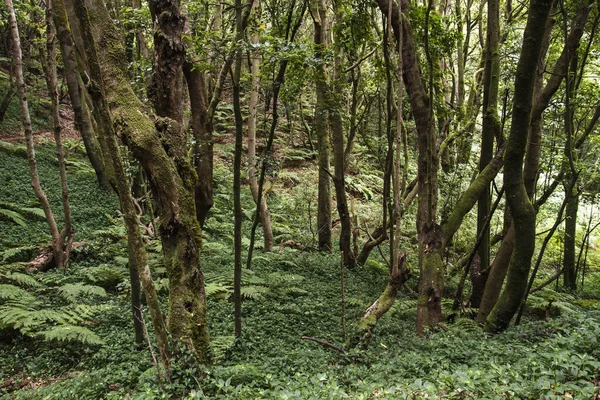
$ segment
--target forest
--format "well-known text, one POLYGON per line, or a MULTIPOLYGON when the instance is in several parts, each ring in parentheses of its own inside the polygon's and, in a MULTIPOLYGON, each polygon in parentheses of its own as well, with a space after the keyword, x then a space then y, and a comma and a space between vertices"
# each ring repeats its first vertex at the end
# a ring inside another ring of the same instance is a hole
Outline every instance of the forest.
POLYGON ((226 0, 5 0, 0 9, 0 399, 600 399, 600 32, 600 0, 226 0))

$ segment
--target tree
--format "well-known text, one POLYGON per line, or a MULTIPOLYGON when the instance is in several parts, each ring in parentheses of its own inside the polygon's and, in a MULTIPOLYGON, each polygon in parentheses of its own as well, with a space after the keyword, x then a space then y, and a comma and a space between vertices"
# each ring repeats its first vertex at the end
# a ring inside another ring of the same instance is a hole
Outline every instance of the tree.
POLYGON ((496 305, 492 310, 486 321, 485 330, 489 332, 504 330, 517 311, 525 291, 535 243, 535 211, 525 188, 523 176, 523 164, 531 117, 536 67, 542 48, 546 25, 552 2, 548 0, 532 0, 523 39, 523 44, 516 74, 511 128, 505 157, 504 184, 513 222, 515 234, 515 244, 508 271, 506 286, 496 305))
POLYGON ((203 274, 200 263, 201 231, 196 215, 194 196, 197 177, 189 161, 185 147, 184 131, 181 125, 181 67, 185 53, 181 36, 184 20, 179 11, 179 3, 156 2, 151 5, 158 17, 155 29, 155 73, 157 118, 153 121, 153 113, 135 95, 126 76, 125 55, 123 45, 104 4, 100 1, 93 1, 88 4, 76 0, 75 5, 81 29, 87 42, 88 60, 98 72, 95 80, 101 79, 103 89, 110 108, 111 117, 119 135, 139 161, 147 175, 157 204, 157 210, 160 221, 158 230, 170 284, 169 295, 168 330, 172 338, 190 347, 201 362, 210 361, 208 327, 206 321, 206 302, 203 274), (95 48, 98 56, 91 60, 90 53, 95 48))
POLYGON ((23 62, 19 32, 12 0, 4 0, 9 12, 9 20, 12 43, 14 70, 17 89, 27 147, 27 157, 32 186, 36 196, 41 205, 50 230, 52 241, 51 245, 54 262, 57 268, 66 268, 68 264, 70 251, 74 233, 71 222, 65 165, 60 134, 61 130, 60 121, 58 113, 58 101, 56 89, 56 70, 53 58, 55 54, 53 42, 53 32, 49 26, 48 44, 50 49, 47 68, 49 73, 48 84, 52 100, 52 117, 54 137, 56 142, 63 200, 63 211, 65 215, 65 226, 59 231, 51 206, 40 183, 35 155, 34 141, 23 73, 23 62))

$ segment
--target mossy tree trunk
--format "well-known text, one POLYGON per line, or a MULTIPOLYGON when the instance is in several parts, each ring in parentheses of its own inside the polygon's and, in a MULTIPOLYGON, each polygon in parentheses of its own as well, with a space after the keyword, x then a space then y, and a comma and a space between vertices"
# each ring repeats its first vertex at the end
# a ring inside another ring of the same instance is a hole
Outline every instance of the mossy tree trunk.
POLYGON ((57 244, 55 244, 61 257, 56 264, 61 267, 67 267, 69 263, 71 249, 75 233, 72 222, 70 205, 69 200, 69 192, 67 180, 66 167, 61 134, 62 130, 59 112, 59 103, 56 56, 57 51, 56 46, 56 30, 52 21, 53 7, 52 2, 48 0, 46 6, 46 33, 47 47, 46 51, 47 61, 45 65, 46 82, 51 99, 52 111, 52 130, 55 141, 61 186, 61 197, 63 209, 64 225, 59 235, 57 244))
POLYGON ((203 274, 200 263, 201 231, 196 215, 194 196, 197 176, 187 157, 185 132, 181 125, 182 115, 181 103, 182 67, 184 52, 181 35, 184 21, 179 12, 179 3, 155 2, 150 7, 158 17, 155 33, 155 64, 158 117, 154 119, 151 111, 136 96, 129 83, 125 62, 125 53, 121 39, 102 1, 98 0, 77 0, 76 5, 81 25, 92 31, 98 54, 95 62, 100 73, 115 128, 145 170, 156 201, 159 220, 158 232, 161 239, 170 288, 169 301, 168 330, 173 339, 183 342, 191 348, 201 362, 210 362, 208 328, 206 320, 206 300, 203 274))
POLYGON ((233 190, 234 202, 234 276, 233 289, 234 311, 234 328, 236 337, 240 337, 242 332, 241 289, 242 261, 242 219, 243 219, 241 199, 241 162, 243 147, 243 120, 240 100, 241 90, 240 83, 242 63, 242 43, 245 31, 242 19, 242 0, 235 0, 235 11, 236 31, 235 35, 236 49, 234 60, 232 77, 233 93, 233 104, 235 120, 235 138, 233 190))
POLYGON ((485 331, 494 332, 506 329, 518 309, 526 289, 528 276, 535 244, 535 211, 524 185, 523 174, 523 165, 529 130, 532 108, 532 101, 536 70, 545 34, 547 21, 552 4, 552 0, 532 0, 523 39, 523 44, 515 78, 511 129, 507 144, 505 159, 504 184, 515 230, 515 244, 508 271, 506 287, 486 321, 485 331))
MULTIPOLYGON (((137 341, 142 333, 142 314, 139 290, 140 280, 156 335, 161 360, 164 365, 168 365, 168 357, 169 353, 166 330, 158 298, 149 268, 143 239, 138 224, 138 220, 128 179, 119 152, 116 135, 107 100, 97 53, 86 10, 79 2, 76 8, 78 25, 82 33, 86 51, 86 57, 89 61, 91 82, 89 86, 94 107, 94 112, 97 120, 100 143, 106 162, 105 169, 107 176, 118 195, 127 232, 128 244, 129 268, 132 287, 132 305, 137 341)), ((54 0, 58 4, 64 0, 54 0)))
MULTIPOLYGON (((500 4, 499 0, 487 0, 487 33, 485 57, 483 110, 482 137, 479 170, 482 171, 489 163, 493 155, 493 140, 501 134, 501 126, 498 116, 498 90, 500 74, 499 33, 500 4)), ((477 227, 477 236, 481 238, 478 252, 481 269, 487 269, 490 263, 490 226, 485 222, 490 211, 491 201, 490 187, 488 186, 484 191, 478 202, 477 227)))
MULTIPOLYGON (((536 84, 534 91, 534 101, 530 123, 523 175, 525 188, 531 200, 536 189, 541 151, 541 135, 543 124, 542 116, 550 101, 560 86, 566 72, 570 55, 574 55, 580 41, 590 10, 585 3, 580 4, 571 23, 571 30, 559 57, 555 63, 549 78, 542 89, 545 61, 540 61, 537 69, 536 84)), ((498 249, 490 270, 490 275, 487 281, 478 315, 478 321, 483 323, 498 300, 508 268, 514 244, 514 228, 509 227, 503 241, 498 249)), ((550 34, 555 21, 551 17, 547 22, 543 41, 542 54, 545 55, 550 38, 550 34)), ((579 139, 575 146, 581 146, 579 139)), ((539 60, 543 60, 542 55, 539 60)))

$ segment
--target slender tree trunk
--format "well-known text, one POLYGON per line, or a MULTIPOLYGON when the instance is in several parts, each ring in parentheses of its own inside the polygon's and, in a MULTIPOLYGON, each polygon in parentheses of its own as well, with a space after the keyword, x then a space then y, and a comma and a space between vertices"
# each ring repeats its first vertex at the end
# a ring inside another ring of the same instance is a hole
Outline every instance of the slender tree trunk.
MULTIPOLYGON (((341 229, 339 246, 343 256, 343 261, 344 265, 354 266, 355 262, 355 256, 352 249, 352 228, 345 186, 345 157, 344 130, 341 112, 341 105, 338 99, 342 97, 341 76, 342 58, 340 52, 341 39, 338 29, 334 29, 334 64, 331 79, 331 92, 326 101, 332 133, 334 161, 334 182, 336 197, 336 204, 341 224, 341 229)), ((340 4, 336 1, 334 8, 336 23, 341 25, 340 4)))
POLYGON ((108 179, 105 175, 103 159, 92 124, 91 117, 85 101, 84 89, 80 84, 79 70, 76 51, 72 36, 68 18, 67 10, 63 0, 59 2, 55 2, 52 15, 63 60, 66 81, 70 99, 74 114, 76 126, 79 131, 86 149, 86 153, 96 173, 98 181, 101 186, 108 186, 108 179))
MULTIPOLYGON (((251 52, 251 91, 248 105, 250 113, 248 120, 247 137, 248 165, 248 177, 250 186, 254 201, 258 202, 258 189, 256 147, 256 134, 258 99, 260 84, 259 68, 260 62, 260 55, 256 52, 251 52)), ((260 216, 263 229, 263 235, 264 241, 263 250, 269 252, 273 250, 273 237, 270 213, 267 205, 266 196, 263 195, 260 206, 260 216)), ((258 34, 252 34, 252 44, 257 46, 259 39, 258 34)), ((255 8, 259 1, 255 1, 255 8)))
MULTIPOLYGON (((499 39, 499 27, 500 7, 499 0, 487 0, 488 13, 486 55, 486 60, 484 74, 483 124, 482 129, 482 135, 481 152, 479 164, 480 172, 488 165, 493 155, 493 140, 500 135, 501 127, 498 117, 498 89, 500 74, 499 39)), ((490 227, 485 222, 490 211, 491 195, 489 185, 482 195, 478 202, 477 227, 477 235, 481 240, 478 252, 481 269, 487 269, 490 264, 490 227)))
POLYGON ((58 267, 68 267, 72 242, 74 237, 74 229, 72 223, 65 161, 61 137, 62 129, 60 122, 58 90, 57 85, 56 48, 55 41, 56 37, 55 30, 52 20, 53 7, 51 1, 48 0, 46 7, 46 25, 47 47, 47 60, 45 67, 46 80, 49 94, 51 98, 52 110, 52 128, 56 146, 61 186, 61 192, 64 220, 64 227, 60 233, 56 244, 57 252, 61 257, 55 261, 58 267))
POLYGON ((548 17, 552 4, 552 0, 531 0, 528 18, 524 34, 523 45, 516 73, 511 129, 507 144, 504 174, 504 184, 515 230, 515 244, 509 267, 505 289, 487 319, 485 329, 489 332, 501 331, 507 328, 512 318, 517 311, 526 289, 528 276, 535 244, 535 211, 525 188, 523 177, 523 165, 532 109, 532 101, 536 69, 543 43, 548 17))
POLYGON ((236 43, 237 47, 234 61, 232 78, 233 92, 233 101, 235 120, 235 142, 234 165, 233 196, 234 194, 234 281, 233 288, 235 333, 236 337, 240 337, 242 329, 241 294, 242 254, 242 217, 243 219, 241 200, 241 164, 243 140, 243 120, 240 102, 240 84, 242 57, 242 51, 241 42, 244 36, 244 28, 242 24, 242 4, 241 0, 235 0, 235 7, 236 33, 236 43))
POLYGON ((45 215, 51 233, 53 254, 57 267, 62 267, 62 261, 64 256, 63 249, 58 247, 60 243, 60 234, 49 202, 44 191, 41 186, 39 179, 36 160, 31 122, 26 94, 25 84, 23 74, 23 64, 21 46, 18 27, 12 0, 4 0, 9 13, 9 21, 13 51, 13 61, 15 72, 17 90, 23 122, 23 126, 26 140, 29 171, 34 192, 40 203, 45 215))
MULTIPOLYGON (((317 65, 315 74, 316 97, 314 131, 317 136, 317 145, 319 154, 318 161, 318 209, 317 214, 318 246, 320 250, 332 251, 331 214, 331 194, 329 170, 330 166, 330 155, 329 136, 327 126, 327 87, 325 65, 317 65)), ((324 51, 327 46, 328 25, 327 20, 327 5, 325 0, 314 0, 311 5, 315 28, 314 41, 317 47, 316 57, 324 64, 324 51)))

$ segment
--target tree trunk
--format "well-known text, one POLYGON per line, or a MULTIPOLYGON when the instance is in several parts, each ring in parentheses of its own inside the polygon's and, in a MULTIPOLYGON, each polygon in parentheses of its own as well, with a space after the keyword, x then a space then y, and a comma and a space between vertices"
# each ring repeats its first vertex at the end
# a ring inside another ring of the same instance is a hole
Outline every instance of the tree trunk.
POLYGON ((62 130, 59 113, 59 103, 57 83, 56 48, 55 41, 56 37, 55 30, 52 20, 52 16, 53 10, 51 0, 47 0, 46 9, 47 60, 45 64, 45 72, 48 91, 51 98, 52 110, 52 128, 55 141, 61 186, 61 197, 63 209, 64 221, 64 226, 59 235, 55 246, 60 258, 55 260, 58 268, 68 268, 71 249, 75 232, 72 225, 71 212, 69 201, 69 194, 66 171, 66 167, 61 136, 62 130))
POLYGON ((234 322, 235 336, 240 338, 242 329, 241 296, 242 252, 242 217, 243 219, 241 200, 241 164, 243 140, 243 120, 240 102, 240 83, 242 60, 242 50, 241 45, 244 35, 244 28, 242 24, 242 4, 241 0, 235 0, 236 42, 236 52, 234 61, 232 78, 233 92, 233 103, 235 119, 235 141, 234 164, 233 194, 234 198, 234 277, 233 288, 234 310, 234 322))
POLYGON ((156 73, 163 78, 154 80, 158 83, 157 108, 160 112, 155 124, 150 110, 135 96, 127 77, 123 44, 105 7, 101 0, 78 0, 76 9, 88 43, 87 51, 95 50, 94 39, 97 44, 98 56, 93 62, 102 80, 115 125, 123 139, 146 172, 157 203, 157 210, 160 220, 158 232, 161 239, 167 272, 170 281, 168 328, 173 339, 186 343, 202 362, 208 362, 210 358, 208 350, 209 343, 203 273, 200 264, 201 229, 197 220, 194 199, 196 176, 188 160, 185 144, 185 135, 180 123, 182 117, 181 102, 181 64, 183 60, 183 47, 179 33, 183 26, 183 19, 180 15, 178 4, 151 3, 151 8, 160 16, 155 37, 156 73), (94 38, 88 37, 93 28, 94 38))
MULTIPOLYGON (((536 85, 534 92, 534 101, 530 123, 523 176, 526 191, 530 199, 534 197, 538 175, 539 163, 541 152, 541 135, 543 124, 542 118, 544 110, 548 107, 549 102, 558 89, 566 73, 567 68, 568 54, 574 54, 578 46, 589 11, 582 2, 572 22, 572 29, 569 34, 560 56, 554 65, 551 75, 543 89, 542 88, 544 69, 544 62, 540 61, 537 70, 536 85)), ((478 316, 478 321, 483 323, 499 297, 501 288, 509 266, 510 255, 512 254, 514 242, 514 232, 509 228, 504 240, 497 252, 496 258, 492 264, 489 277, 487 282, 478 316), (499 283, 494 281, 500 279, 499 283)), ((546 24, 542 55, 546 53, 554 20, 550 18, 546 24)), ((583 141, 578 140, 575 146, 580 147, 583 141)), ((540 60, 544 57, 540 56, 540 60)))
POLYGON ((40 203, 45 215, 50 231, 52 239, 52 246, 55 260, 58 268, 63 267, 62 262, 64 256, 63 249, 58 247, 60 242, 60 234, 48 200, 44 191, 41 186, 39 179, 36 160, 31 122, 26 94, 25 84, 23 74, 23 64, 21 46, 18 27, 12 0, 4 0, 9 12, 9 23, 10 27, 13 51, 13 59, 18 97, 19 99, 27 148, 27 155, 32 187, 37 198, 40 203))
MULTIPOLYGON (((344 129, 341 111, 342 104, 337 100, 342 98, 341 76, 342 58, 340 52, 341 38, 339 34, 339 29, 333 29, 335 46, 334 51, 334 64, 331 79, 331 88, 326 100, 332 134, 334 161, 334 182, 336 198, 336 204, 341 224, 341 230, 339 242, 340 250, 342 252, 344 265, 353 266, 355 263, 355 256, 352 249, 352 228, 345 186, 345 158, 344 129)), ((337 24, 341 24, 341 19, 339 2, 335 2, 334 9, 337 24)))
MULTIPOLYGON (((330 164, 330 155, 329 136, 327 126, 327 85, 324 65, 317 65, 315 74, 316 97, 314 131, 317 136, 317 145, 319 154, 318 161, 318 209, 317 214, 318 246, 321 251, 332 251, 331 193, 329 172, 330 164)), ((327 20, 327 6, 325 0, 314 0, 311 5, 314 22, 314 41, 317 47, 316 56, 324 64, 324 51, 327 46, 328 25, 327 20)))
MULTIPOLYGON (((258 52, 255 51, 251 53, 251 91, 248 105, 250 113, 248 120, 247 137, 248 165, 248 175, 249 183, 254 201, 258 202, 258 189, 256 147, 256 133, 257 115, 258 97, 260 85, 259 67, 260 63, 260 57, 258 52)), ((263 235, 264 241, 263 250, 268 252, 273 251, 273 236, 270 212, 267 205, 266 196, 263 195, 260 206, 260 216, 263 229, 263 235)), ((252 44, 257 45, 259 40, 258 34, 252 34, 252 44)), ((255 8, 258 4, 257 0, 254 4, 255 8)))
MULTIPOLYGON (((493 140, 501 134, 501 126, 498 117, 498 89, 500 73, 499 38, 499 25, 500 7, 499 0, 488 0, 487 4, 488 10, 487 36, 486 53, 485 57, 483 115, 481 152, 479 163, 480 172, 488 165, 493 155, 493 140)), ((491 199, 490 187, 488 186, 484 191, 478 202, 477 227, 477 235, 481 240, 478 252, 481 270, 488 268, 490 263, 490 226, 485 222, 490 211, 491 199)))
POLYGON ((95 171, 98 181, 101 186, 108 186, 108 177, 105 176, 104 163, 102 156, 92 124, 90 113, 87 107, 83 91, 85 90, 80 84, 77 55, 69 24, 67 10, 63 1, 59 2, 55 2, 53 12, 53 19, 56 29, 61 51, 70 101, 73 109, 76 126, 79 131, 86 149, 86 153, 95 171))
POLYGON ((507 144, 505 159, 504 182, 515 231, 515 244, 508 271, 506 287, 486 321, 485 330, 489 332, 501 331, 507 328, 512 318, 517 311, 526 289, 528 276, 535 244, 535 211, 525 188, 523 177, 523 165, 532 109, 532 101, 537 65, 542 48, 548 17, 552 4, 552 0, 532 0, 523 39, 523 45, 516 73, 511 129, 507 144))

